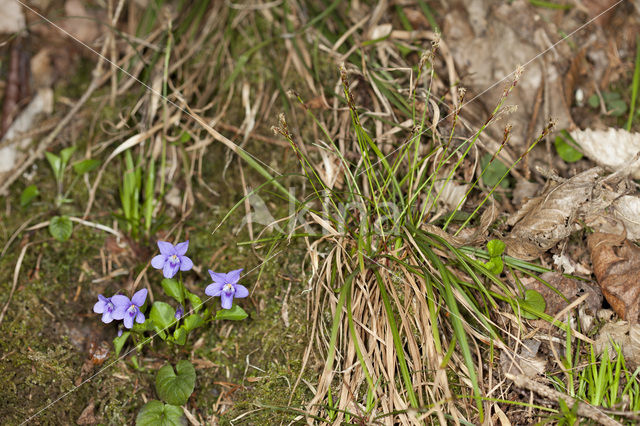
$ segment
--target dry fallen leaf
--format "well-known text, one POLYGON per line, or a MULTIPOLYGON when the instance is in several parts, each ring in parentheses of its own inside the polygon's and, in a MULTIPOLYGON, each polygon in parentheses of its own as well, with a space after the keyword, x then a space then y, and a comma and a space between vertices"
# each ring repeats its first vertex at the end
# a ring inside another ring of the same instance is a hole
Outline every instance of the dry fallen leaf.
POLYGON ((597 232, 588 236, 587 241, 593 265, 593 270, 605 298, 619 317, 634 324, 638 323, 640 311, 640 249, 624 237, 618 235, 597 232))
MULTIPOLYGON (((511 75, 519 64, 528 64, 515 90, 509 95, 508 103, 518 105, 518 110, 511 113, 508 119, 517 124, 511 134, 510 145, 520 145, 527 140, 528 123, 532 120, 536 95, 541 87, 550 95, 544 97, 544 109, 557 120, 559 128, 567 128, 573 122, 563 96, 555 96, 563 91, 564 72, 572 54, 566 45, 559 44, 551 55, 545 56, 545 62, 531 62, 530 59, 549 46, 557 30, 551 20, 532 19, 545 11, 531 6, 528 1, 498 2, 494 0, 464 0, 457 2, 447 2, 454 4, 443 18, 443 39, 449 47, 457 70, 460 74, 460 83, 474 93, 488 93, 479 100, 490 112, 504 89, 504 84, 494 85, 495 82, 511 75)), ((544 127, 543 114, 538 114, 532 129, 534 135, 544 127)))
POLYGON ((93 398, 92 398, 87 406, 82 412, 76 421, 77 425, 90 425, 97 424, 98 422, 95 416, 95 402, 93 398))
POLYGON ((540 346, 540 342, 533 339, 525 339, 518 354, 510 354, 505 351, 501 352, 500 362, 504 373, 515 374, 522 374, 531 378, 543 373, 545 371, 547 362, 545 358, 538 353, 540 346))
MULTIPOLYGON (((593 130, 577 130, 570 132, 571 135, 580 146, 584 155, 601 166, 616 170, 628 165, 640 151, 640 133, 631 133, 623 129, 618 129, 611 128, 601 131, 593 130)), ((636 162, 628 172, 635 179, 640 179, 640 162, 636 162)))
POLYGON ((25 28, 25 17, 23 13, 21 5, 16 0, 0 0, 0 33, 17 33, 25 28))
POLYGON ((514 226, 511 232, 504 240, 509 255, 527 260, 534 259, 571 234, 574 220, 577 216, 582 206, 592 198, 593 189, 602 172, 601 168, 592 168, 548 189, 542 195, 528 201, 508 222, 514 226))

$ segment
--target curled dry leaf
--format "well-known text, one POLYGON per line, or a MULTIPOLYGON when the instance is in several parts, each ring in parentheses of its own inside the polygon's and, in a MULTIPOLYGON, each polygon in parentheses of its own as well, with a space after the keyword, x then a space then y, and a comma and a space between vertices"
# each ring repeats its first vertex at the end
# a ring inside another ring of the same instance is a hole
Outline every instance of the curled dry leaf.
POLYGON ((617 170, 625 166, 630 166, 629 174, 635 179, 640 179, 640 162, 635 162, 631 166, 630 163, 640 151, 640 133, 631 133, 623 129, 618 129, 611 128, 601 131, 588 129, 572 131, 570 134, 581 147, 584 155, 599 165, 613 170, 617 170))
POLYGON ((596 232, 590 235, 587 240, 593 265, 593 270, 605 298, 619 317, 633 324, 638 323, 640 311, 640 249, 627 239, 619 235, 596 232))
POLYGON ((634 241, 640 240, 640 197, 630 195, 626 195, 616 200, 613 204, 613 214, 614 218, 622 222, 627 233, 627 238, 634 241))
POLYGON ((514 226, 511 232, 505 239, 508 255, 529 260, 537 257, 571 234, 574 220, 578 215, 582 206, 592 199, 593 191, 595 185, 602 172, 601 168, 592 168, 571 178, 560 184, 552 184, 543 194, 528 201, 508 222, 514 226))
POLYGON ((560 273, 556 272, 545 272, 540 278, 550 285, 548 286, 533 277, 521 279, 525 288, 535 290, 541 294, 545 300, 546 304, 545 313, 554 316, 573 301, 584 294, 589 294, 583 304, 587 310, 594 314, 602 307, 603 296, 598 286, 585 281, 567 277, 560 273))

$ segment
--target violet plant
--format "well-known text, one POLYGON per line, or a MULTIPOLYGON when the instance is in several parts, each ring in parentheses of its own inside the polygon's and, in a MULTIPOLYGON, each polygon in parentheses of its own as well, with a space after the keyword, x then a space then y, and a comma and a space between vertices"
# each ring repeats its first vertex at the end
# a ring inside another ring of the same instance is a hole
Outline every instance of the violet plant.
POLYGON ((242 268, 226 273, 219 273, 208 270, 213 282, 203 291, 211 298, 220 296, 222 309, 216 311, 205 306, 200 297, 186 288, 182 279, 182 273, 193 269, 193 261, 186 255, 189 244, 188 240, 175 245, 165 241, 158 241, 159 254, 152 258, 151 267, 161 270, 164 278, 161 283, 164 294, 176 302, 175 306, 162 300, 156 300, 145 315, 146 307, 147 289, 138 290, 130 299, 126 295, 116 294, 110 297, 99 295, 92 311, 102 315, 101 319, 106 325, 114 320, 122 320, 124 328, 113 341, 117 357, 129 338, 133 337, 136 345, 143 341, 145 333, 160 337, 164 341, 179 345, 185 345, 190 331, 216 320, 242 320, 248 316, 245 311, 233 302, 234 299, 247 297, 249 293, 246 287, 239 283, 242 268))
MULTIPOLYGON (((161 283, 164 294, 176 302, 175 309, 172 304, 159 300, 154 301, 146 316, 147 289, 139 290, 130 298, 120 293, 107 298, 101 294, 93 308, 94 312, 102 315, 101 319, 106 325, 116 320, 122 320, 124 329, 120 328, 114 342, 115 352, 118 357, 127 340, 131 337, 138 348, 156 336, 169 343, 183 345, 187 342, 189 332, 216 320, 243 320, 249 315, 232 300, 249 296, 248 289, 239 283, 243 269, 237 269, 227 273, 219 273, 208 270, 213 281, 204 291, 209 297, 207 301, 219 296, 222 309, 215 311, 205 306, 201 298, 187 289, 182 281, 182 273, 193 269, 193 262, 186 254, 189 244, 188 240, 175 245, 165 241, 158 241, 159 254, 152 258, 151 267, 161 270, 164 278, 161 283), (144 339, 144 333, 152 334, 144 339)), ((159 370, 156 379, 156 391, 160 400, 151 400, 142 407, 136 419, 136 425, 181 424, 184 420, 180 406, 185 404, 195 387, 195 370, 189 361, 181 360, 176 366, 166 365, 159 370)), ((137 366, 137 358, 132 356, 132 362, 137 366)))

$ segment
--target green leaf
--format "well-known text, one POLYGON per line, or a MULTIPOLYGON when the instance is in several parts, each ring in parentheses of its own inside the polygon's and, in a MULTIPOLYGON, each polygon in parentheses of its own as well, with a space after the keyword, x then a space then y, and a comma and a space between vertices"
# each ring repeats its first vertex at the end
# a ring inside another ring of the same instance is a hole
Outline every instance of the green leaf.
POLYGON ((187 330, 183 327, 185 326, 181 326, 174 331, 173 337, 175 342, 179 345, 183 345, 186 343, 187 337, 187 330))
POLYGON ((156 325, 159 329, 164 329, 170 325, 175 321, 175 309, 170 305, 164 302, 157 301, 153 303, 149 316, 149 317, 156 325))
POLYGON ((78 175, 82 175, 86 173, 90 172, 96 169, 100 165, 100 161, 96 159, 87 159, 80 161, 73 164, 73 169, 78 175))
POLYGON ((75 146, 71 146, 60 151, 61 164, 63 168, 68 162, 73 153, 75 152, 76 148, 75 146))
POLYGON ((196 295, 190 292, 185 289, 185 293, 187 298, 190 302, 193 309, 195 313, 199 312, 203 305, 203 304, 200 298, 196 295))
POLYGON ((127 332, 123 332, 121 336, 116 337, 113 341, 116 357, 118 357, 127 340, 130 335, 130 331, 125 331, 127 332))
POLYGON ((499 257, 494 257, 484 264, 493 274, 498 275, 502 273, 503 269, 503 262, 501 258, 499 257))
POLYGON ((26 206, 35 198, 40 194, 38 189, 36 185, 30 185, 25 188, 22 193, 20 199, 20 203, 21 207, 25 207, 26 206))
POLYGON ((486 186, 493 187, 499 183, 501 187, 506 188, 510 186, 508 179, 507 177, 500 182, 500 179, 508 172, 508 167, 504 165, 500 160, 496 159, 489 163, 493 155, 489 154, 485 154, 481 159, 481 168, 485 170, 482 179, 483 182, 486 186))
POLYGON ((502 255, 506 247, 505 243, 498 239, 493 239, 487 243, 487 247, 488 253, 491 258, 496 257, 498 257, 502 255))
POLYGON ((556 136, 555 141, 555 148, 559 156, 565 161, 569 163, 573 163, 579 161, 583 156, 583 154, 575 148, 579 145, 571 137, 565 130, 561 135, 556 136))
POLYGON ((184 327, 186 331, 190 331, 204 324, 204 320, 198 313, 194 313, 192 314, 187 316, 183 318, 184 323, 182 327, 184 327))
POLYGON ((189 361, 181 360, 176 366, 175 373, 172 365, 166 365, 159 370, 156 379, 156 390, 160 398, 166 402, 173 405, 184 405, 195 388, 196 373, 194 367, 189 361))
POLYGON ((624 115, 627 111, 628 107, 625 101, 621 99, 617 99, 612 101, 607 104, 607 110, 611 116, 618 117, 624 115))
POLYGON ((61 174, 61 169, 62 163, 60 157, 54 154, 49 152, 45 152, 45 155, 49 163, 54 175, 56 181, 59 181, 61 174))
POLYGON ((184 287, 178 280, 174 279, 166 279, 166 278, 162 280, 161 284, 164 291, 167 295, 173 298, 177 301, 182 305, 184 305, 184 287))
POLYGON ((597 108, 600 104, 600 100, 597 94, 592 94, 588 99, 588 104, 593 108, 597 108))
POLYGON ((151 319, 147 318, 144 323, 140 324, 141 323, 134 323, 133 327, 132 327, 131 331, 136 332, 141 334, 146 331, 152 331, 156 330, 156 326, 155 324, 151 319))
POLYGON ((156 400, 149 400, 141 409, 136 418, 136 426, 182 426, 187 424, 186 420, 183 415, 182 408, 173 405, 165 404, 156 400))
POLYGON ((188 132, 184 131, 183 131, 180 136, 180 142, 183 143, 189 142, 191 140, 191 136, 188 132))
POLYGON ((248 317, 248 315, 242 308, 237 305, 232 305, 232 309, 222 309, 216 312, 215 320, 233 320, 235 321, 242 320, 248 317))
POLYGON ((50 220, 49 227, 50 234, 56 239, 62 242, 67 241, 70 237, 72 233, 73 227, 72 223, 68 216, 55 216, 50 220))
MULTIPOLYGON (((542 295, 538 291, 531 289, 525 290, 525 298, 519 300, 521 304, 533 309, 543 313, 546 307, 546 303, 542 295)), ((528 312, 522 311, 521 314, 523 318, 532 319, 537 319, 538 317, 528 312)))

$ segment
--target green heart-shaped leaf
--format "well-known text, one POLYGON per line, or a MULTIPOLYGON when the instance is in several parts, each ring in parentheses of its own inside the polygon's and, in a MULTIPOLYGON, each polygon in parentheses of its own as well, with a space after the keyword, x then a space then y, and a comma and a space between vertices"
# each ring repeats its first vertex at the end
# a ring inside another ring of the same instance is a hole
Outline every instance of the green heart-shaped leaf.
POLYGON ((493 274, 498 275, 502 273, 504 265, 502 259, 499 257, 494 257, 484 264, 493 274))
POLYGON ((68 216, 55 216, 50 220, 49 227, 49 231, 52 236, 56 239, 62 242, 66 241, 70 238, 73 229, 73 225, 71 221, 68 216))
POLYGON ((189 300, 194 311, 195 312, 197 312, 202 308, 203 304, 200 298, 196 295, 190 292, 185 290, 186 296, 189 300))
POLYGON ((188 333, 184 326, 181 326, 174 331, 173 338, 176 344, 180 345, 184 345, 186 342, 188 333))
POLYGON ((176 365, 176 373, 171 365, 166 365, 159 370, 156 379, 156 390, 160 398, 170 404, 179 406, 185 404, 195 387, 196 372, 193 366, 189 361, 183 360, 176 365))
MULTIPOLYGON (((521 304, 540 312, 544 312, 546 307, 546 303, 543 296, 537 291, 532 289, 525 290, 525 298, 518 300, 521 304)), ((522 317, 528 319, 536 319, 539 317, 526 311, 521 311, 522 317)))
POLYGON ((194 313, 184 318, 184 322, 183 327, 184 327, 186 331, 190 331, 204 324, 204 320, 198 313, 194 313))
POLYGON ((153 303, 149 316, 152 321, 161 329, 165 328, 175 321, 175 309, 170 305, 164 302, 157 301, 153 303))
POLYGON ((560 157, 565 161, 569 163, 574 163, 581 159, 584 155, 577 149, 578 145, 571 137, 568 132, 564 131, 556 137, 554 145, 557 152, 560 157))
POLYGON ((136 426, 181 426, 186 425, 186 419, 185 419, 181 408, 173 405, 165 404, 156 400, 151 400, 144 405, 138 414, 136 421, 136 426))
POLYGON ((503 253, 506 247, 505 243, 498 239, 493 239, 487 243, 487 247, 488 253, 491 258, 501 256, 503 253))
POLYGON ((242 308, 237 305, 232 305, 232 309, 222 309, 216 312, 215 320, 233 320, 235 321, 242 320, 248 317, 248 315, 242 308))
POLYGON ((184 305, 184 288, 182 284, 178 281, 174 279, 163 279, 161 283, 163 289, 167 295, 173 298, 177 301, 182 305, 184 305))

